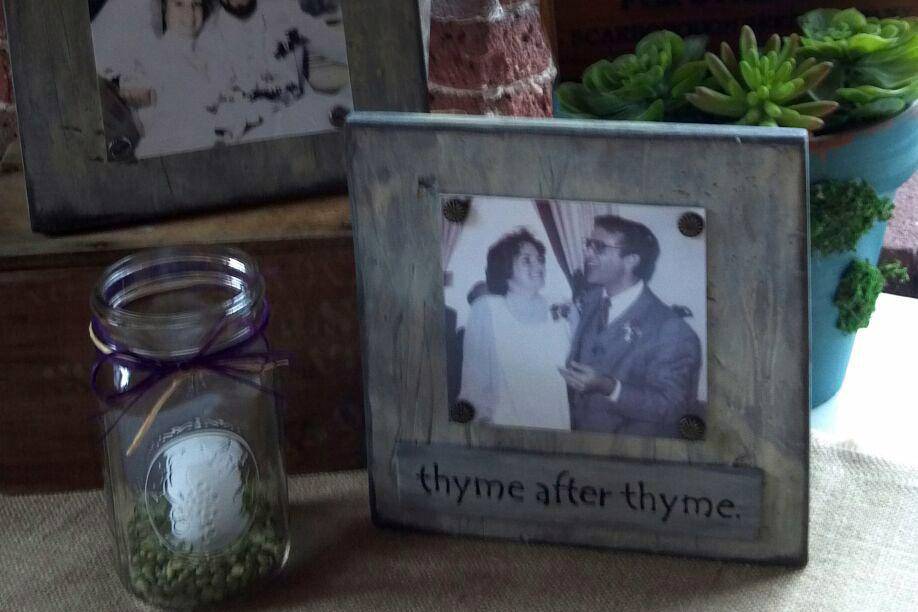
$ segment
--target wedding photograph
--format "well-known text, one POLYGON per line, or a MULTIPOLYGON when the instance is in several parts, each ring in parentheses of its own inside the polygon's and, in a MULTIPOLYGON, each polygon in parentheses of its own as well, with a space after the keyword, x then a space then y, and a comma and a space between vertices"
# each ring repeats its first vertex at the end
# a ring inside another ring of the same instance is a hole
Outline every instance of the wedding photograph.
POLYGON ((353 106, 348 70, 343 19, 339 0, 90 0, 92 39, 109 160, 128 161, 249 142, 336 130, 353 106))
POLYGON ((703 438, 707 398, 706 269, 704 209, 683 207, 443 195, 446 207, 461 201, 467 213, 461 223, 444 219, 441 241, 446 319, 447 380, 451 420, 500 426, 676 438, 703 438))

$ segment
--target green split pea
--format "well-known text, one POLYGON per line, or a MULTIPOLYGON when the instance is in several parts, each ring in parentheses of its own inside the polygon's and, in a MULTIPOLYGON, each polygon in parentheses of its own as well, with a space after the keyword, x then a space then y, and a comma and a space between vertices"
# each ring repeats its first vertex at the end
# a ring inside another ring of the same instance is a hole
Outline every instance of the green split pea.
POLYGON ((215 603, 244 592, 258 581, 274 574, 281 565, 284 552, 268 503, 262 499, 251 504, 253 519, 250 530, 226 550, 215 554, 195 554, 188 544, 175 551, 166 545, 157 533, 168 533, 171 528, 168 502, 162 498, 151 505, 149 515, 142 501, 135 505, 134 513, 128 525, 129 579, 135 593, 150 603, 166 607, 189 607, 201 604, 215 603))

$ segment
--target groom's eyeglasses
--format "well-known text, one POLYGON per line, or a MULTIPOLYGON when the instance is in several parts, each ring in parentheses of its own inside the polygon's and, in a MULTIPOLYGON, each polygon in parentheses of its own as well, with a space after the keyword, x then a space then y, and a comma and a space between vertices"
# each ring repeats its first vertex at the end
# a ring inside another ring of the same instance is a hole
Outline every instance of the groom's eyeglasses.
POLYGON ((591 250, 600 256, 608 249, 624 249, 625 247, 621 245, 611 245, 596 239, 588 238, 584 240, 584 247, 591 250))

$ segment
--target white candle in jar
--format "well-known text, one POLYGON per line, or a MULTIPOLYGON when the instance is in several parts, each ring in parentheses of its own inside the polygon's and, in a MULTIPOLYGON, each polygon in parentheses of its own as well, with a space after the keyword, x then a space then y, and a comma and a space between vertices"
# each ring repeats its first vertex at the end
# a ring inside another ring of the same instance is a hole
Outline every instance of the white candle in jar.
POLYGON ((245 533, 249 525, 250 517, 243 504, 244 493, 243 464, 253 459, 245 442, 233 433, 213 429, 183 435, 162 450, 165 462, 164 493, 170 504, 170 517, 172 525, 171 540, 192 545, 192 552, 206 553, 219 551, 229 546, 245 533))

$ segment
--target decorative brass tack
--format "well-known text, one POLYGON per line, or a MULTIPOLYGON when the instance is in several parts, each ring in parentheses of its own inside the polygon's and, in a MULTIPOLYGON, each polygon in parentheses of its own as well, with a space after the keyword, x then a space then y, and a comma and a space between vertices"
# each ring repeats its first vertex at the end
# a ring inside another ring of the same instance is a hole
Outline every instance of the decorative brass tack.
POLYGON ((470 200, 461 198, 454 198, 447 201, 443 206, 443 215, 450 222, 459 224, 463 223, 468 216, 470 208, 470 200))
POLYGON ((691 440, 699 440, 703 439, 706 431, 706 425, 703 419, 694 414, 689 414, 682 417, 679 422, 679 430, 680 434, 684 439, 691 440))
POLYGON ((475 415, 475 410, 472 404, 464 400, 460 400, 452 407, 450 416, 452 421, 462 423, 467 423, 473 420, 475 415))
POLYGON ((704 228, 704 220, 699 214, 692 212, 684 213, 679 219, 678 224, 679 231, 684 235, 688 237, 695 237, 701 234, 704 228))
POLYGON ((339 128, 344 126, 346 119, 350 112, 350 110, 344 106, 340 105, 336 105, 330 110, 329 120, 332 126, 339 128))
POLYGON ((121 136, 115 138, 108 143, 108 148, 109 158, 116 161, 126 161, 132 157, 134 148, 132 143, 127 137, 121 136))

